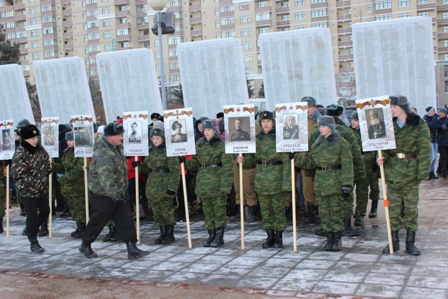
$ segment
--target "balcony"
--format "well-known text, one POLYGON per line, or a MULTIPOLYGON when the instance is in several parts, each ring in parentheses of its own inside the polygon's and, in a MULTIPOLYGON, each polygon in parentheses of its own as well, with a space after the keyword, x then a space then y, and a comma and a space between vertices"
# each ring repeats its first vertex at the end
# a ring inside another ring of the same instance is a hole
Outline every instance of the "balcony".
POLYGON ((24 14, 18 14, 14 16, 14 21, 18 22, 25 21, 26 19, 26 15, 24 14))
POLYGON ((200 16, 198 17, 194 17, 190 19, 190 23, 193 24, 201 24, 202 22, 202 17, 200 16))
POLYGON ((54 45, 50 45, 42 47, 45 49, 43 50, 57 50, 57 46, 55 43, 54 45))
POLYGON ((448 4, 446 5, 438 5, 437 8, 438 12, 447 11, 448 11, 448 4))
POLYGON ((446 33, 437 33, 437 38, 440 39, 448 39, 448 32, 446 33))
POLYGON ((137 27, 137 29, 148 29, 149 27, 149 23, 141 23, 143 24, 138 24, 137 27))
POLYGON ((438 47, 438 52, 441 53, 448 52, 448 47, 438 47))
POLYGON ((204 35, 202 33, 202 29, 197 29, 199 30, 192 30, 191 32, 191 36, 194 37, 200 36, 204 35))
POLYGON ((435 10, 436 6, 436 4, 434 3, 430 3, 426 4, 417 4, 417 11, 424 10, 435 10))
POLYGON ((22 48, 20 50, 20 54, 23 55, 29 54, 28 53, 28 49, 22 48))
POLYGON ((272 26, 272 20, 258 20, 260 21, 256 21, 256 27, 259 27, 272 26))
POLYGON ((351 21, 352 19, 350 14, 345 14, 343 15, 338 15, 337 17, 337 21, 351 21))
POLYGON ((63 6, 63 10, 62 12, 64 16, 68 16, 72 14, 72 11, 70 6, 65 6, 64 8, 63 6))
POLYGON ((131 26, 131 23, 129 22, 127 23, 117 23, 116 26, 117 29, 129 28, 130 30, 131 26))
POLYGON ((312 22, 316 22, 329 21, 329 20, 328 16, 321 16, 317 17, 313 17, 311 18, 312 22))
POLYGON ((72 27, 72 21, 70 20, 66 21, 63 21, 63 27, 66 28, 72 27))
POLYGON ((342 40, 344 41, 339 41, 338 43, 338 47, 342 47, 346 48, 348 47, 352 47, 352 41, 350 40, 342 40))
POLYGON ((286 21, 277 21, 277 27, 289 27, 290 25, 290 21, 288 20, 286 21))
POLYGON ((438 19, 437 21, 437 25, 440 26, 448 25, 448 19, 438 19))
POLYGON ((338 28, 338 34, 342 34, 343 35, 352 33, 352 29, 351 27, 348 27, 344 28, 338 28))
POLYGON ((317 3, 311 4, 311 8, 313 9, 320 8, 326 8, 328 7, 328 3, 326 2, 322 2, 324 3, 317 3))
POLYGON ((129 17, 130 15, 130 11, 128 10, 124 10, 126 11, 119 11, 114 15, 117 17, 129 17))
POLYGON ((129 5, 129 0, 115 0, 114 2, 115 6, 124 5, 129 5))
POLYGON ((353 61, 353 54, 342 54, 340 55, 339 56, 339 61, 345 62, 346 61, 353 61))
POLYGON ((277 8, 276 11, 277 16, 278 14, 282 14, 289 13, 290 9, 289 11, 289 8, 277 8))
POLYGON ((27 37, 19 37, 21 38, 17 38, 13 41, 20 44, 22 43, 26 43, 27 41, 27 37))
POLYGON ((263 7, 256 7, 255 10, 256 13, 261 12, 271 12, 272 10, 271 6, 267 6, 263 7))
POLYGON ((194 12, 201 11, 201 4, 196 4, 198 5, 191 5, 190 8, 190 12, 194 12))
POLYGON ((138 41, 140 42, 149 41, 150 37, 149 34, 147 35, 142 35, 138 36, 138 41))
POLYGON ((132 39, 132 37, 129 33, 129 35, 125 35, 117 36, 116 41, 117 39, 117 43, 118 42, 128 41, 132 39))
POLYGON ((351 1, 349 0, 344 0, 346 1, 340 0, 336 2, 338 10, 339 9, 346 8, 350 8, 351 6, 351 1))

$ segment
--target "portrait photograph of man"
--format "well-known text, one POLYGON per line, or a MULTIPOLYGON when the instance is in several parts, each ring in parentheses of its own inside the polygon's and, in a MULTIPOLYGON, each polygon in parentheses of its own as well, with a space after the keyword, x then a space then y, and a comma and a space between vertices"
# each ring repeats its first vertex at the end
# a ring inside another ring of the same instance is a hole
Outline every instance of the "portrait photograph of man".
POLYGON ((295 114, 286 114, 284 118, 283 127, 283 138, 284 140, 293 139, 299 139, 299 128, 297 118, 298 116, 295 114))
POLYGON ((3 150, 10 150, 11 148, 11 130, 9 129, 7 129, 2 131, 3 146, 3 150))
POLYGON ((49 125, 45 126, 44 125, 43 132, 45 137, 44 140, 44 145, 47 146, 53 146, 55 142, 54 135, 54 127, 52 126, 47 126, 49 125))
POLYGON ((133 121, 135 122, 130 123, 129 135, 128 140, 131 143, 140 143, 142 142, 141 127, 138 122, 137 122, 133 121))
POLYGON ((170 121, 171 129, 171 142, 174 143, 188 142, 186 131, 185 128, 186 128, 185 123, 185 119, 180 119, 178 120, 170 121))
POLYGON ((250 121, 249 117, 239 117, 237 118, 229 118, 229 127, 230 135, 229 133, 230 141, 250 141, 250 135, 248 131, 250 128, 250 121))
POLYGON ((385 138, 386 136, 386 126, 385 126, 383 110, 380 108, 373 108, 375 109, 371 109, 365 110, 366 118, 368 127, 368 131, 369 139, 374 139, 385 138))

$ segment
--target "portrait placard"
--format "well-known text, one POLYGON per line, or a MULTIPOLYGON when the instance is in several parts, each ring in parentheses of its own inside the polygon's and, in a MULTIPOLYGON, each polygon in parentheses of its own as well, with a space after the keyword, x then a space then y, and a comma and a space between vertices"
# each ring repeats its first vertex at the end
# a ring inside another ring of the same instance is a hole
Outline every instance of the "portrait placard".
POLYGON ((91 115, 84 115, 80 116, 72 116, 72 120, 74 137, 75 157, 92 157, 93 155, 94 136, 93 119, 91 115))
POLYGON ((59 158, 59 127, 58 129, 59 121, 59 117, 42 117, 41 122, 41 144, 52 158, 59 158))
POLYGON ((389 96, 380 96, 382 97, 377 97, 361 99, 356 101, 356 104, 362 141, 362 151, 372 151, 394 149, 396 148, 393 124, 392 115, 390 107, 390 101, 389 96))
POLYGON ((14 128, 14 123, 12 119, 8 120, 6 120, 0 121, 1 142, 0 151, 0 160, 8 160, 12 159, 13 156, 15 151, 14 128))
POLYGON ((165 139, 167 150, 167 156, 169 157, 173 156, 196 155, 194 127, 193 112, 191 108, 185 108, 183 109, 165 110, 164 113, 165 139))
POLYGON ((224 107, 225 140, 225 151, 227 154, 254 153, 256 152, 255 111, 254 105, 228 105, 224 107))
POLYGON ((276 104, 275 110, 276 112, 276 152, 297 152, 308 151, 308 129, 307 102, 298 102, 292 103, 276 104))
POLYGON ((148 111, 138 111, 136 112, 125 112, 123 116, 124 136, 123 135, 124 156, 148 156, 148 147, 149 143, 148 138, 148 111))

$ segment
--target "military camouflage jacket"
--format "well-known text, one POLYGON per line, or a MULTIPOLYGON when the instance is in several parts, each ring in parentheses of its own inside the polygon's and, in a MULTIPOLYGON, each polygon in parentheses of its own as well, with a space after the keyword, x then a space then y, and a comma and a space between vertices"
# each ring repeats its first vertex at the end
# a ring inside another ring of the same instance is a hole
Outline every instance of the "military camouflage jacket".
POLYGON ((341 169, 326 171, 317 170, 315 175, 314 192, 317 196, 326 196, 341 195, 341 187, 345 185, 353 187, 354 178, 353 161, 348 142, 339 136, 338 131, 325 138, 320 135, 305 157, 296 155, 295 166, 305 169, 314 169, 318 166, 322 167, 327 166, 336 166, 340 165, 341 169))
POLYGON ((394 188, 401 188, 418 184, 423 180, 427 179, 430 167, 431 151, 431 141, 429 128, 425 122, 417 115, 410 113, 407 118, 405 124, 401 129, 397 124, 397 118, 393 119, 395 139, 396 141, 396 149, 383 151, 385 161, 384 165, 386 184, 394 188), (390 157, 390 154, 397 154, 397 153, 418 155, 418 158, 396 158, 390 157))
POLYGON ((195 193, 199 196, 205 198, 210 197, 216 197, 221 195, 230 194, 233 183, 233 172, 232 155, 228 154, 225 154, 225 145, 223 140, 215 133, 215 136, 209 141, 204 137, 199 139, 196 144, 196 155, 194 155, 192 160, 186 160, 186 169, 197 172, 195 193), (222 166, 218 167, 204 168, 200 165, 204 163, 222 163, 222 166))
POLYGON ((49 174, 51 173, 50 158, 48 154, 43 147, 39 143, 35 148, 25 141, 21 141, 21 145, 17 149, 13 156, 12 163, 11 174, 14 179, 20 195, 22 197, 29 197, 36 198, 42 196, 48 192, 49 184, 49 174))
POLYGON ((372 167, 373 168, 377 169, 376 160, 376 151, 370 151, 364 152, 362 146, 362 139, 360 131, 360 129, 352 129, 355 137, 361 150, 362 154, 362 156, 366 170, 368 172, 367 167, 369 167, 370 171, 373 171, 372 167))
POLYGON ((149 150, 149 154, 139 166, 139 173, 143 174, 148 176, 146 187, 146 196, 149 198, 158 198, 162 196, 167 196, 165 191, 169 190, 176 193, 179 186, 180 178, 179 162, 177 157, 167 157, 165 143, 164 143, 158 147, 151 145, 149 150), (164 169, 169 171, 167 172, 152 172, 158 169, 164 169))
POLYGON ((276 152, 276 135, 275 128, 266 134, 262 128, 256 136, 256 150, 255 159, 258 161, 281 161, 282 164, 271 166, 264 166, 260 164, 256 164, 255 185, 255 191, 259 194, 277 194, 283 191, 287 192, 291 190, 291 161, 289 158, 289 153, 276 152))
POLYGON ((93 157, 90 165, 88 178, 89 190, 94 194, 112 198, 116 196, 120 196, 126 198, 127 188, 127 163, 121 147, 112 145, 103 134, 95 143, 93 157))
POLYGON ((52 164, 52 168, 54 172, 59 173, 64 175, 58 178, 58 180, 61 185, 61 191, 64 196, 68 198, 76 196, 84 196, 85 192, 84 171, 81 169, 84 165, 84 158, 76 158, 74 155, 74 147, 67 147, 63 154, 60 164, 56 162, 52 164))

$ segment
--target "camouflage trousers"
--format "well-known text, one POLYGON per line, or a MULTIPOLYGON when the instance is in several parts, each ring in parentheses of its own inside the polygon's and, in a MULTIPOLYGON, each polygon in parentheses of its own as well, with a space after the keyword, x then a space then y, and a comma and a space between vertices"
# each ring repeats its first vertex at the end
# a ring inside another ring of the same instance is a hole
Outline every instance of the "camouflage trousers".
POLYGON ((305 176, 305 170, 301 170, 303 189, 303 193, 305 200, 305 205, 308 206, 317 206, 318 204, 316 197, 314 193, 314 178, 309 176, 305 176))
POLYGON ((402 204, 404 204, 404 225, 407 231, 418 231, 418 212, 419 190, 419 184, 413 186, 397 189, 392 188, 388 186, 387 190, 387 194, 390 206, 389 210, 391 229, 392 231, 396 231, 401 228, 402 222, 400 215, 402 204))
POLYGON ((268 230, 284 231, 286 227, 285 202, 285 195, 284 191, 276 194, 259 194, 259 198, 261 210, 263 229, 268 230))
POLYGON ((369 180, 368 180, 371 175, 371 173, 367 172, 367 180, 357 180, 355 177, 355 182, 356 190, 355 188, 356 198, 356 206, 355 213, 364 216, 366 215, 367 206, 368 202, 369 180))
POLYGON ((321 225, 324 232, 338 232, 344 230, 344 219, 346 215, 347 200, 343 199, 342 194, 339 196, 318 196, 317 198, 319 206, 319 215, 321 219, 321 225))
POLYGON ((162 226, 175 225, 174 209, 173 204, 173 196, 163 195, 156 198, 149 198, 152 208, 154 216, 154 221, 157 226, 162 226))
POLYGON ((226 227, 227 222, 226 221, 226 213, 227 195, 222 195, 218 197, 208 198, 201 198, 203 211, 205 218, 205 225, 206 229, 213 229, 222 228, 226 227))
MULTIPOLYGON (((243 195, 244 205, 253 206, 257 205, 258 201, 258 196, 254 190, 255 168, 251 169, 243 169, 243 195)), ((240 203, 240 185, 239 172, 239 168, 235 163, 234 168, 234 185, 236 196, 235 200, 237 205, 241 204, 240 203)))
POLYGON ((5 213, 6 195, 5 189, 0 184, 0 220, 4 217, 5 213))
POLYGON ((71 217, 73 221, 84 223, 86 222, 86 215, 85 200, 85 196, 72 196, 68 197, 69 196, 65 197, 67 200, 70 211, 71 217))
POLYGON ((379 200, 380 192, 378 178, 378 174, 377 172, 373 172, 371 176, 369 178, 369 183, 370 191, 369 198, 372 200, 379 200))

